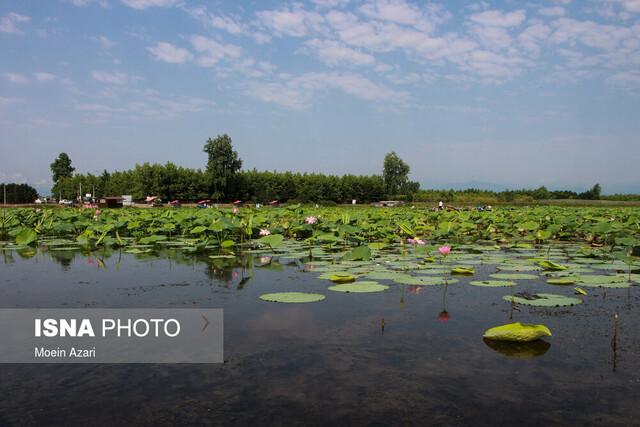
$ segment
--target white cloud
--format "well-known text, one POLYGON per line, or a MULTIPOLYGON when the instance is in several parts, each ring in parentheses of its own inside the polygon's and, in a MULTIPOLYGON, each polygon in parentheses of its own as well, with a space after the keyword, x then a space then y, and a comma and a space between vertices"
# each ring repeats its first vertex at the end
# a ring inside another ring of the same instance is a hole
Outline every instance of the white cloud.
POLYGON ((274 31, 275 35, 282 36, 302 37, 319 30, 323 21, 323 17, 319 13, 305 10, 296 5, 293 9, 286 8, 278 10, 271 10, 258 12, 257 15, 262 25, 274 31))
POLYGON ((253 82, 248 86, 247 94, 265 102, 275 103, 291 109, 302 110, 309 107, 312 103, 314 94, 327 89, 336 89, 360 99, 377 103, 383 103, 389 106, 401 105, 409 100, 410 96, 407 92, 394 90, 370 80, 362 76, 354 74, 326 73, 305 73, 298 77, 282 76, 278 82, 253 82))
POLYGON ((346 6, 349 2, 351 0, 312 0, 312 1, 317 7, 322 8, 334 8, 346 6))
POLYGON ((512 39, 507 30, 503 27, 477 25, 473 25, 472 30, 484 46, 490 49, 505 49, 511 46, 512 42, 512 39))
POLYGON ((0 32, 10 34, 20 34, 24 33, 18 28, 19 23, 24 23, 30 21, 30 17, 16 13, 11 12, 1 18, 0 19, 0 32))
POLYGON ((633 71, 627 71, 616 73, 607 78, 607 83, 619 85, 624 86, 629 86, 640 87, 640 72, 635 70, 633 71))
POLYGON ((192 35, 189 40, 192 46, 199 54, 196 58, 196 62, 200 65, 206 67, 213 66, 225 58, 239 58, 242 54, 242 48, 232 44, 227 44, 221 43, 213 39, 198 35, 192 35))
POLYGON ((626 11, 634 13, 640 13, 640 0, 614 0, 617 1, 626 11))
POLYGON ((53 74, 45 72, 35 72, 34 75, 37 81, 41 81, 41 82, 54 80, 56 76, 53 74))
POLYGON ((497 10, 488 10, 470 16, 470 20, 474 22, 482 25, 502 27, 514 27, 519 25, 526 19, 526 15, 524 10, 519 10, 512 12, 505 12, 497 10))
POLYGON ((109 84, 118 85, 124 85, 128 83, 130 79, 125 73, 121 72, 109 72, 94 70, 92 73, 92 78, 97 81, 109 84))
POLYGON ((7 72, 3 74, 3 76, 6 80, 12 83, 22 84, 26 84, 29 83, 29 79, 25 76, 17 73, 9 72, 7 72))
POLYGON ((367 65, 374 65, 376 61, 374 56, 346 46, 334 40, 327 40, 313 39, 305 42, 306 51, 318 57, 324 63, 331 66, 340 65, 354 65, 358 66, 367 65))
POLYGON ((446 10, 434 4, 430 4, 423 9, 414 4, 401 0, 373 0, 361 6, 360 10, 364 15, 378 20, 391 22, 403 25, 408 25, 416 27, 425 32, 431 32, 435 30, 437 24, 449 19, 450 15, 446 10))
POLYGON ((91 39, 97 42, 98 42, 103 49, 110 49, 116 45, 117 44, 108 38, 109 37, 103 36, 96 36, 98 37, 94 37, 91 39))
POLYGON ((551 32, 551 28, 545 24, 541 23, 536 23, 529 26, 519 34, 518 39, 519 43, 527 50, 536 54, 539 54, 540 50, 540 46, 549 36, 551 32))
POLYGON ((538 14, 545 16, 552 17, 564 16, 565 14, 565 10, 563 7, 559 7, 555 6, 557 7, 552 7, 542 8, 538 10, 538 14))
POLYGON ((181 114, 201 112, 214 107, 216 103, 199 97, 168 95, 162 95, 154 90, 135 90, 130 93, 131 99, 126 98, 120 94, 115 94, 111 103, 99 102, 91 102, 76 104, 74 108, 84 114, 93 121, 105 122, 115 118, 130 120, 152 120, 172 118, 181 114))
POLYGON ((555 29, 549 40, 559 44, 564 43, 572 45, 578 42, 590 47, 610 50, 619 46, 623 40, 636 37, 640 34, 640 27, 637 27, 639 33, 635 34, 633 30, 627 27, 599 24, 592 21, 580 21, 569 18, 561 18, 550 23, 555 29))
POLYGON ((79 7, 85 7, 93 3, 97 3, 100 7, 104 8, 108 8, 110 3, 106 0, 67 0, 73 5, 79 7))
POLYGON ((193 59, 193 55, 187 50, 182 48, 177 47, 169 43, 165 42, 159 42, 154 46, 147 49, 154 55, 156 59, 166 62, 171 63, 183 63, 189 61, 193 59))
POLYGON ((120 0, 123 4, 129 7, 140 10, 153 7, 159 7, 164 8, 176 6, 180 3, 180 0, 120 0))

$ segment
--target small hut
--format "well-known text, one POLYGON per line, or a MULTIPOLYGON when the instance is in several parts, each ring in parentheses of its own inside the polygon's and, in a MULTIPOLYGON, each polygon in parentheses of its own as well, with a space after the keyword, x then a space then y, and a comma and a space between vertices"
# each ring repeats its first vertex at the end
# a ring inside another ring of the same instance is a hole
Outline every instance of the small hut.
POLYGON ((107 197, 99 198, 98 205, 101 208, 122 208, 123 206, 123 198, 120 196, 111 196, 107 197))

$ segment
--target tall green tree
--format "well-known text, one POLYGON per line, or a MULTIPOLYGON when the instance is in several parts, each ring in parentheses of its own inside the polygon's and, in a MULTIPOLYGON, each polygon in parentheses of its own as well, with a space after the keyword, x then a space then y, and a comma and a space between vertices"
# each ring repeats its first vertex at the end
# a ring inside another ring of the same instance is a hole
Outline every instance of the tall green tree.
POLYGON ((408 180, 408 176, 410 169, 409 165, 404 162, 396 153, 392 151, 385 156, 383 168, 383 177, 386 191, 388 195, 397 195, 407 186, 408 180))
POLYGON ((206 171, 210 185, 213 200, 218 200, 223 197, 229 197, 234 190, 236 174, 242 168, 242 162, 237 152, 233 150, 232 141, 228 134, 219 135, 214 139, 209 138, 204 146, 204 151, 208 156, 207 166, 206 171))
POLYGON ((62 178, 71 178, 75 169, 72 165, 70 157, 66 153, 62 152, 50 165, 52 173, 52 178, 54 183, 56 183, 62 178))

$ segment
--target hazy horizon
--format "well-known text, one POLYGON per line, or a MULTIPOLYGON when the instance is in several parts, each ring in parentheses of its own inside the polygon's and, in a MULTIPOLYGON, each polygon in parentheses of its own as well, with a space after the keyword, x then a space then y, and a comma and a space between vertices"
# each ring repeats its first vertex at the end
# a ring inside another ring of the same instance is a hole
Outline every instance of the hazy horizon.
POLYGON ((549 0, 526 3, 506 1, 417 2, 401 0, 318 0, 307 2, 274 1, 250 3, 167 0, 65 0, 46 2, 9 0, 0 3, 0 47, 4 61, 0 65, 0 182, 28 182, 39 190, 51 188, 50 164, 60 152, 68 152, 78 173, 130 169, 137 163, 171 161, 181 166, 202 168, 207 160, 201 148, 208 137, 229 133, 246 169, 354 174, 380 174, 385 153, 394 150, 411 166, 411 178, 427 189, 480 184, 492 187, 586 190, 598 181, 605 193, 640 192, 640 119, 640 8, 635 0, 591 1, 549 0))

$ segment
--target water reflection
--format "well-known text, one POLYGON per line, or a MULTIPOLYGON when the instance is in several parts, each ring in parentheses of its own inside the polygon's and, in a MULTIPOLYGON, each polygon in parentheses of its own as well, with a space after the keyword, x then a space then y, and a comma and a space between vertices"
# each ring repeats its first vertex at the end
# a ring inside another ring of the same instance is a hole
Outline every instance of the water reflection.
POLYGON ((548 351, 551 346, 551 344, 544 340, 537 340, 530 342, 513 342, 493 340, 485 338, 483 338, 484 343, 493 350, 509 358, 516 359, 530 359, 542 356, 548 351))

